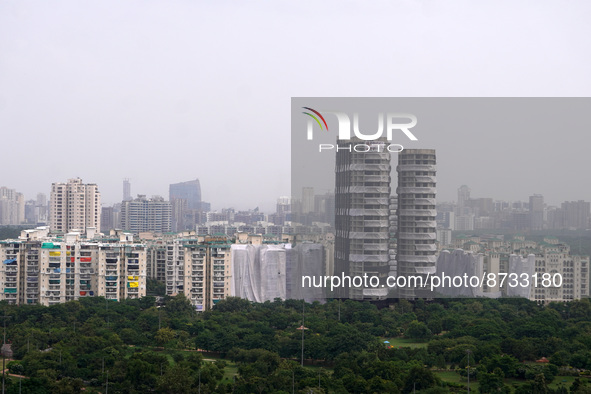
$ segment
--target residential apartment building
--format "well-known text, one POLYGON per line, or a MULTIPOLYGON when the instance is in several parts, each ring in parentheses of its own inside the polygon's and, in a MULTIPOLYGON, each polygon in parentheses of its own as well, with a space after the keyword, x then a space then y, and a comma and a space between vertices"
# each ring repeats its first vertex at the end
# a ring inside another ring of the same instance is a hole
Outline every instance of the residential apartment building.
POLYGON ((7 188, 8 187, 4 187, 0 187, 0 225, 17 225, 25 222, 25 202, 23 194, 16 192, 16 190, 7 188))
POLYGON ((146 293, 146 245, 134 243, 130 234, 114 233, 108 237, 96 237, 92 229, 87 230, 87 237, 82 237, 80 233, 69 232, 62 238, 49 237, 49 227, 42 227, 32 230, 24 230, 18 240, 0 241, 0 258, 3 263, 0 269, 0 285, 2 289, 0 298, 14 304, 33 304, 50 305, 78 299, 82 297, 102 296, 112 300, 143 297, 146 293))
POLYGON ((4 300, 11 304, 17 304, 18 302, 20 284, 21 282, 19 266, 18 262, 21 260, 21 250, 19 242, 9 241, 0 241, 0 260, 2 263, 0 266, 0 286, 2 286, 2 291, 0 294, 0 300, 4 300))
POLYGON ((66 233, 72 230, 83 230, 90 227, 101 229, 101 195, 96 184, 83 184, 80 178, 73 179, 69 179, 67 183, 53 183, 51 188, 50 203, 50 212, 49 221, 52 232, 62 233, 66 233))
POLYGON ((149 279, 154 279, 163 282, 166 280, 165 272, 167 249, 167 245, 165 241, 161 239, 156 240, 148 243, 147 254, 147 268, 146 272, 149 279))
POLYGON ((128 201, 121 202, 121 228, 134 234, 138 234, 141 232, 148 232, 163 233, 171 231, 171 203, 158 196, 148 198, 144 195, 138 195, 138 198, 128 201))
POLYGON ((495 294, 506 296, 523 296, 540 303, 562 302, 589 297, 589 270, 590 260, 589 256, 571 254, 570 246, 553 237, 547 237, 541 242, 526 240, 524 236, 517 236, 510 240, 504 241, 500 236, 483 238, 477 236, 461 237, 454 240, 454 245, 479 258, 482 265, 482 272, 507 274, 512 273, 528 275, 529 286, 521 286, 523 277, 519 276, 520 286, 509 286, 509 279, 505 280, 502 285, 500 281, 487 282, 483 288, 484 296, 495 294))
POLYGON ((166 245, 166 261, 165 272, 166 294, 173 296, 180 293, 184 293, 198 311, 210 309, 214 304, 230 295, 231 271, 231 255, 230 251, 231 241, 225 236, 194 236, 177 238, 166 245))
MULTIPOLYGON (((398 154, 398 185, 397 192, 398 198, 397 267, 399 276, 424 275, 435 272, 436 255, 437 251, 436 240, 437 236, 436 209, 436 154, 434 149, 406 149, 398 154)), ((416 296, 415 289, 408 287, 398 289, 399 297, 412 298, 416 296)))
MULTIPOLYGON (((386 149, 386 140, 376 140, 371 142, 369 151, 355 151, 352 147, 357 144, 368 142, 354 138, 344 142, 343 148, 337 152, 335 168, 335 248, 334 259, 335 275, 356 276, 363 277, 364 275, 378 277, 380 284, 376 287, 340 287, 336 297, 359 299, 386 299, 389 290, 384 284, 390 270, 390 257, 388 248, 390 241, 389 227, 390 205, 390 184, 391 154, 386 149)), ((399 214, 399 224, 401 219, 399 214)))

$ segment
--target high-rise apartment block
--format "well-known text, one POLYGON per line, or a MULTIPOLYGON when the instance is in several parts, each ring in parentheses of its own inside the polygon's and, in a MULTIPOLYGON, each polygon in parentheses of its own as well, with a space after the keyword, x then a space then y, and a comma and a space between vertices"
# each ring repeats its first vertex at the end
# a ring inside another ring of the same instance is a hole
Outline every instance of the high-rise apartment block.
POLYGON ((101 210, 101 225, 100 232, 108 232, 112 229, 119 228, 118 222, 115 226, 114 216, 115 218, 114 207, 107 207, 103 206, 101 210))
POLYGON ((143 195, 139 195, 138 198, 128 201, 123 201, 121 205, 121 227, 125 230, 135 234, 142 232, 148 232, 163 233, 171 231, 171 203, 158 196, 147 198, 143 195))
POLYGON ((588 229, 590 228, 591 204, 585 201, 580 200, 578 201, 566 201, 561 204, 561 215, 560 219, 562 219, 562 228, 571 229, 588 229))
MULTIPOLYGON (((397 264, 399 276, 426 275, 435 271, 437 249, 436 244, 436 155, 434 149, 406 149, 398 154, 398 186, 397 190, 398 200, 397 264)), ((415 298, 415 289, 407 287, 399 289, 399 297, 415 298)))
POLYGON ((390 153, 385 149, 386 141, 377 140, 368 143, 369 148, 368 152, 358 152, 352 149, 354 145, 368 142, 357 139, 351 139, 345 143, 340 141, 339 150, 336 155, 335 216, 335 275, 358 276, 375 276, 379 278, 380 284, 376 287, 340 287, 336 296, 357 299, 382 299, 387 297, 388 291, 387 287, 382 287, 390 270, 388 245, 390 241, 389 231, 390 199, 390 153))
POLYGON ((23 194, 16 192, 16 190, 7 188, 3 186, 4 187, 0 187, 0 225, 16 225, 24 223, 25 219, 25 202, 23 194))
POLYGON ((147 268, 146 272, 148 278, 157 280, 164 283, 166 279, 165 265, 166 267, 167 244, 165 240, 161 239, 157 239, 152 241, 148 243, 147 268))
MULTIPOLYGON (((211 308, 214 304, 230 295, 231 268, 230 251, 231 242, 224 236, 211 236, 201 237, 191 236, 174 239, 166 245, 165 274, 166 294, 172 296, 183 292, 198 312, 211 308)), ((155 272, 159 272, 157 266, 155 272)))
POLYGON ((315 211, 315 201, 314 196, 315 196, 313 187, 303 187, 302 189, 301 212, 301 213, 305 214, 310 213, 315 211))
POLYGON ((52 232, 66 233, 72 230, 79 230, 83 231, 87 228, 91 228, 100 229, 101 219, 101 195, 96 184, 83 184, 80 178, 69 179, 67 183, 53 183, 51 188, 50 203, 50 227, 52 232))

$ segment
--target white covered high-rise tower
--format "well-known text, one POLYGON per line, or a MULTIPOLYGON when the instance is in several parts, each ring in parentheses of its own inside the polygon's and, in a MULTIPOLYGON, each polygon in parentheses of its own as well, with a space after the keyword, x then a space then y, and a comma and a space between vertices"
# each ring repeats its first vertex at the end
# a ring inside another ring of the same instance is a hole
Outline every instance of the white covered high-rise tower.
MULTIPOLYGON (((436 256, 436 155, 434 149, 406 149, 398 154, 398 186, 397 191, 398 199, 397 266, 397 272, 399 276, 410 276, 425 275, 435 272, 436 256)), ((407 287, 398 289, 399 297, 414 298, 416 293, 414 288, 407 287)))
POLYGON ((368 143, 369 151, 356 151, 350 148, 358 144, 364 144, 368 141, 352 139, 345 144, 340 140, 340 148, 336 155, 335 216, 335 264, 334 275, 343 275, 353 277, 377 277, 379 282, 376 286, 363 286, 339 287, 336 297, 377 300, 386 298, 389 290, 385 285, 390 268, 389 244, 390 188, 391 153, 385 149, 386 140, 377 140, 368 143))

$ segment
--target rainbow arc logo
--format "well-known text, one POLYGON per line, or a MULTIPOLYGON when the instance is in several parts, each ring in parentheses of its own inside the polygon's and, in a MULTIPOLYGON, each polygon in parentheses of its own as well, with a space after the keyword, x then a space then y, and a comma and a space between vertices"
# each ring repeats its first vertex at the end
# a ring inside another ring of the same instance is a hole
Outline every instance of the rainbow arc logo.
MULTIPOLYGON (((301 107, 303 108, 314 113, 315 114, 321 119, 325 127, 328 132, 328 128, 327 123, 322 115, 317 111, 309 107, 301 107)), ((302 112, 302 113, 307 115, 314 119, 318 124, 322 130, 324 129, 318 118, 312 114, 308 112, 302 112)))

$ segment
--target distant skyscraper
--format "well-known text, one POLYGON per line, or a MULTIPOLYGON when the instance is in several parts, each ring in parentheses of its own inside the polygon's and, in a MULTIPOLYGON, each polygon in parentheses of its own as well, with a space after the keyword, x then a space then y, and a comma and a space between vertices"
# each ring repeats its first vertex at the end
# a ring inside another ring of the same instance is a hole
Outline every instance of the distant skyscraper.
POLYGON ((39 206, 46 206, 47 204, 47 198, 45 194, 43 193, 38 193, 37 195, 36 204, 39 206))
POLYGON ((111 207, 107 207, 103 206, 102 208, 101 215, 101 226, 100 231, 104 233, 108 233, 110 230, 120 227, 117 225, 115 225, 114 218, 114 210, 112 206, 111 207))
POLYGON ((35 200, 30 200, 25 202, 25 220, 27 224, 36 224, 37 222, 37 217, 35 207, 35 200))
POLYGON ((53 183, 51 188, 50 205, 50 227, 52 231, 65 233, 71 230, 76 229, 83 231, 90 227, 100 230, 101 214, 101 195, 96 184, 83 184, 80 178, 69 179, 67 183, 53 183))
POLYGON ((531 230, 542 230, 544 222, 544 202, 543 195, 535 194, 529 197, 530 226, 531 230))
POLYGON ((291 211, 291 197, 284 196, 277 198, 276 213, 279 214, 285 214, 291 211))
POLYGON ((305 214, 310 213, 315 211, 314 187, 303 187, 302 190, 302 211, 301 213, 305 214))
POLYGON ((0 225, 14 225, 23 223, 25 220, 25 207, 24 194, 16 192, 16 190, 5 187, 0 187, 0 225))
MULTIPOLYGON (((397 267, 399 276, 424 275, 435 272, 436 251, 436 154, 434 149, 406 149, 398 154, 398 185, 397 192, 398 198, 397 267)), ((414 289, 407 287, 399 289, 399 297, 414 298, 416 294, 414 289)))
POLYGON ((48 211, 47 198, 45 194, 43 193, 39 193, 37 194, 36 205, 36 211, 38 215, 37 217, 37 221, 41 223, 47 223, 48 219, 48 211))
POLYGON ((335 218, 335 266, 334 275, 361 276, 377 276, 380 282, 377 287, 342 287, 336 296, 357 299, 382 299, 387 297, 388 291, 387 287, 382 287, 389 272, 389 239, 390 153, 385 150, 385 141, 374 141, 369 143, 370 151, 364 152, 349 151, 345 146, 367 142, 357 139, 351 139, 336 153, 335 218))
POLYGON ((123 201, 128 201, 132 199, 131 194, 131 187, 130 180, 126 178, 126 179, 123 180, 123 201))
POLYGON ((458 210, 457 214, 462 215, 466 214, 465 210, 468 206, 468 202, 470 201, 470 196, 471 190, 468 186, 464 185, 462 185, 458 190, 458 201, 457 206, 458 210))
POLYGON ((172 208, 172 227, 173 231, 181 231, 187 229, 194 229, 195 225, 199 222, 199 211, 208 210, 208 206, 204 210, 206 203, 201 202, 201 189, 199 179, 169 185, 169 197, 172 208))
POLYGON ((590 207, 590 203, 585 201, 580 200, 578 201, 566 201, 561 204, 562 217, 563 219, 562 228, 573 229, 589 229, 590 207))
POLYGON ((199 179, 195 179, 195 180, 173 184, 170 184, 169 189, 169 198, 171 202, 177 199, 182 199, 186 200, 188 209, 201 209, 201 191, 199 179))

